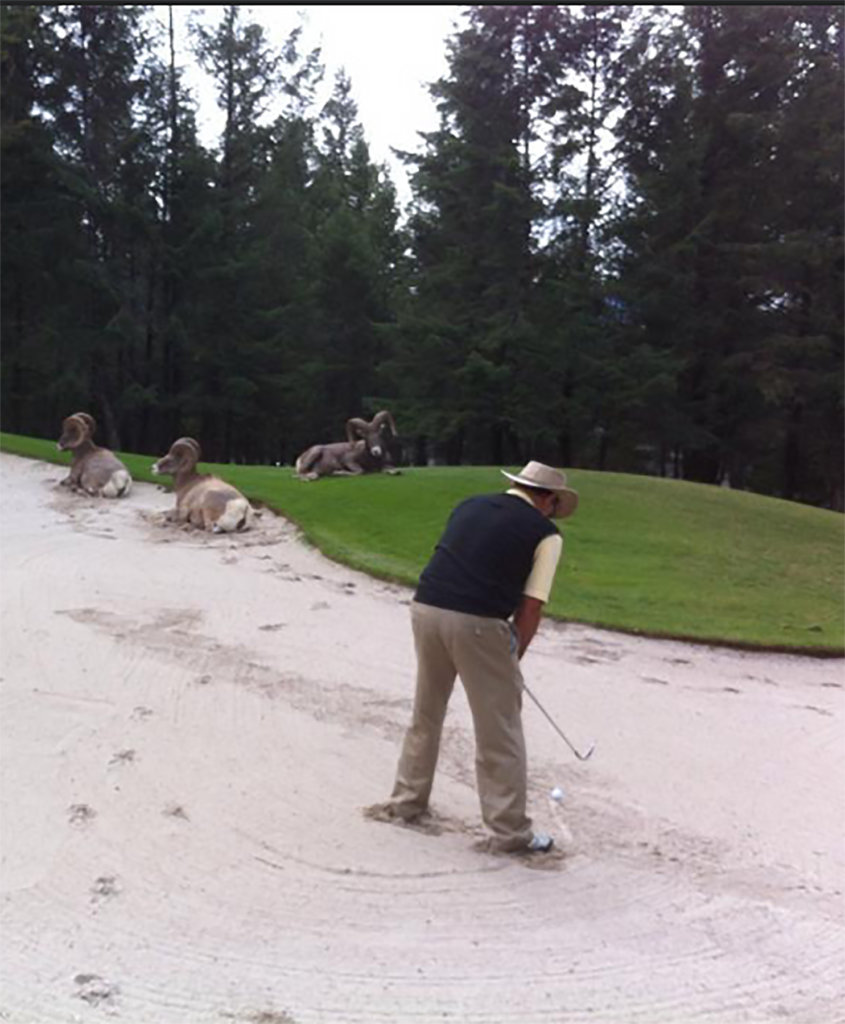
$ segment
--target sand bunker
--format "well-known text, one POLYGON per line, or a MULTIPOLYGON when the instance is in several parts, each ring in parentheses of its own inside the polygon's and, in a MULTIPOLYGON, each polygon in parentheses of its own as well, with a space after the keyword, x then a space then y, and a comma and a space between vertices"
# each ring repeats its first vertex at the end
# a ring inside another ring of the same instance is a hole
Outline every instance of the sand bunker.
POLYGON ((300 542, 294 528, 266 511, 250 534, 213 537, 161 524, 173 496, 141 483, 125 501, 95 501, 56 488, 64 469, 3 455, 2 471, 2 963, 0 1021, 20 1024, 116 1019, 127 1024, 440 1022, 521 1024, 842 1021, 843 985, 843 662, 741 652, 631 637, 582 627, 544 624, 523 666, 531 688, 577 745, 599 744, 590 763, 579 764, 530 701, 525 708, 532 814, 538 826, 570 839, 554 857, 533 861, 487 854, 475 791, 471 720, 459 687, 448 714, 431 818, 419 828, 397 827, 363 811, 387 796, 411 703, 414 664, 407 591, 334 565, 300 542))

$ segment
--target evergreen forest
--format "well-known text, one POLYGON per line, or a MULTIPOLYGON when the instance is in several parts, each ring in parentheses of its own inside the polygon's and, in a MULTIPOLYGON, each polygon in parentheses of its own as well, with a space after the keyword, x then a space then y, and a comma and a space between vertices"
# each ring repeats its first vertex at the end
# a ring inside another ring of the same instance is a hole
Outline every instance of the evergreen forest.
POLYGON ((288 465, 311 443, 343 439, 345 419, 391 409, 407 464, 517 465, 534 458, 561 466, 661 475, 737 488, 843 510, 843 7, 835 4, 479 5, 459 8, 444 78, 430 84, 440 121, 414 151, 397 154, 410 171, 411 199, 401 208, 389 168, 372 160, 348 76, 341 70, 328 83, 319 51, 304 49, 299 27, 278 50, 242 5, 213 7, 184 40, 176 40, 172 8, 124 4, 2 4, 0 27, 0 172, 2 176, 2 430, 56 438, 63 417, 83 409, 97 417, 99 444, 159 456, 180 435, 196 437, 208 461, 288 465), (176 55, 184 44, 213 86, 224 127, 212 148, 200 141, 197 106, 176 55))

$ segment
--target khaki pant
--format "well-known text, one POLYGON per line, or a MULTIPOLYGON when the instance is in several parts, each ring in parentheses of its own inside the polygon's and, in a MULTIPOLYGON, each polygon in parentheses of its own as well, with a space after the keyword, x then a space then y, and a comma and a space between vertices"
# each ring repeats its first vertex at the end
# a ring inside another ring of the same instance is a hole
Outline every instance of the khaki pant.
POLYGON ((495 845, 502 850, 516 850, 526 845, 533 833, 526 812, 527 764, 521 719, 522 677, 509 624, 502 620, 450 611, 412 602, 411 611, 418 667, 416 693, 412 720, 403 744, 390 803, 396 814, 409 819, 426 809, 431 792, 444 718, 456 675, 461 677, 473 718, 476 743, 476 776, 483 820, 493 833, 495 845))

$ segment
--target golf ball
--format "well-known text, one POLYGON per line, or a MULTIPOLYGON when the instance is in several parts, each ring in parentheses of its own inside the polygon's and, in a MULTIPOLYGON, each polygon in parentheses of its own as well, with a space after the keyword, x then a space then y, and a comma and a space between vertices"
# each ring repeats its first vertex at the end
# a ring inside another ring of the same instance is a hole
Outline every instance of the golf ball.
POLYGON ((562 788, 555 786, 550 792, 551 798, 557 801, 561 801, 564 796, 562 788))

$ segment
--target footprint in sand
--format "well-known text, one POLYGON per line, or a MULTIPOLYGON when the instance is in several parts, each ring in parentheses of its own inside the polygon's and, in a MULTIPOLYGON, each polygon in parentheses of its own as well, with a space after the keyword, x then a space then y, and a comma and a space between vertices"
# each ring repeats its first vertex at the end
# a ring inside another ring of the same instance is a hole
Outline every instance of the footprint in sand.
POLYGON ((284 1011, 263 1010, 250 1013, 246 1016, 240 1016, 236 1017, 232 1014, 226 1013, 221 1014, 222 1017, 232 1020, 242 1021, 246 1024, 296 1024, 295 1019, 284 1011))
POLYGON ((134 749, 126 749, 115 753, 109 763, 109 765, 127 764, 132 763, 136 760, 136 753, 134 749))
POLYGON ((272 566, 263 571, 277 576, 283 582, 300 582, 303 577, 291 571, 288 565, 282 565, 280 566, 272 566))
POLYGON ((187 821, 191 820, 188 815, 183 806, 179 804, 171 803, 166 806, 162 811, 162 815, 181 819, 187 821))
POLYGON ((108 1005, 112 1006, 119 992, 118 986, 112 984, 95 974, 77 974, 74 979, 77 989, 76 996, 92 1006, 108 1005))
POLYGON ((92 898, 92 902, 97 902, 110 900, 119 894, 120 890, 117 880, 115 876, 100 876, 95 881, 90 890, 92 898))
POLYGON ((565 850, 555 846, 545 853, 532 853, 506 852, 495 849, 493 841, 489 836, 473 842, 472 849, 477 853, 498 859, 504 864, 513 864, 533 870, 548 871, 556 871, 564 869, 566 865, 567 855, 565 850))
POLYGON ((833 717, 833 713, 830 711, 814 705, 805 705, 801 706, 797 705, 792 705, 803 710, 808 710, 827 717, 833 717))
POLYGON ((381 803, 362 808, 362 815, 369 820, 386 823, 432 836, 439 836, 447 832, 472 833, 474 830, 460 820, 444 815, 430 808, 412 820, 408 821, 397 815, 389 803, 381 803))
POLYGON ((82 828, 88 825, 96 816, 96 811, 87 804, 73 804, 68 809, 68 820, 71 825, 82 828))

